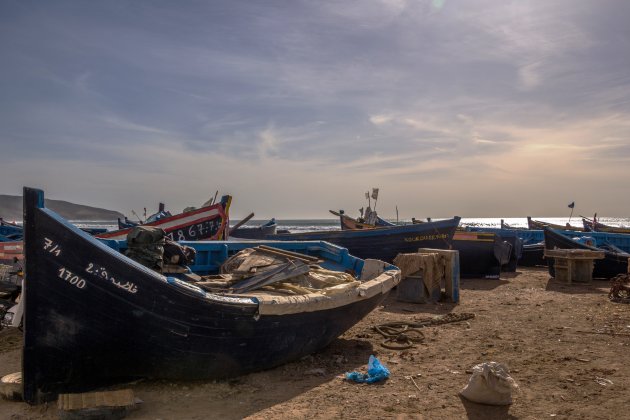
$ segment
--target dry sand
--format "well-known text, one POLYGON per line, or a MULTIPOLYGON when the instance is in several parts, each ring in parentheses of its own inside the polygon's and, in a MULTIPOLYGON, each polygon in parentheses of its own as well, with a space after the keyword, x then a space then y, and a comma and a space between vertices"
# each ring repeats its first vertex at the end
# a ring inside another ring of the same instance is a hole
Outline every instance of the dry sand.
MULTIPOLYGON (((378 309, 321 352, 278 368, 225 381, 192 382, 146 381, 128 385, 143 402, 138 410, 131 413, 129 419, 219 419, 384 418, 409 419, 630 419, 629 399, 630 373, 630 305, 608 302, 609 282, 596 281, 591 285, 563 285, 550 278, 545 269, 520 269, 497 280, 475 279, 461 281, 461 304, 413 304, 397 302, 392 295, 378 309), (467 384, 472 366, 485 361, 495 361, 506 364, 520 387, 511 406, 496 407, 470 403, 457 394, 467 384), (470 321, 425 328, 425 341, 411 350, 398 351, 381 348, 382 337, 371 329, 376 324, 400 320, 413 321, 450 312, 473 312, 477 316, 470 321), (365 369, 370 354, 376 355, 391 371, 391 378, 385 382, 371 385, 350 383, 338 377, 345 372, 365 369)), ((0 419, 57 419, 55 404, 32 407, 22 402, 0 401, 0 419)), ((14 331, 2 330, 0 334, 0 376, 20 370, 21 337, 14 331)))

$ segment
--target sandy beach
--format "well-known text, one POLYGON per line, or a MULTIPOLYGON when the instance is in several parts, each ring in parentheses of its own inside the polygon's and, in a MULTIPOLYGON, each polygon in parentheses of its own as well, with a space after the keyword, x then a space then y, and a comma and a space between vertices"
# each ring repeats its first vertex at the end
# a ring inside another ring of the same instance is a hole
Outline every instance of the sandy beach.
MULTIPOLYGON (((589 419, 630 418, 625 406, 630 384, 630 366, 627 362, 630 343, 630 307, 608 301, 609 282, 595 280, 593 284, 567 285, 558 283, 542 268, 519 268, 516 273, 503 274, 501 279, 462 279, 460 304, 412 304, 395 301, 395 290, 380 307, 321 352, 275 369, 251 374, 225 381, 179 382, 148 380, 119 386, 130 388, 143 402, 127 419, 175 419, 362 418, 547 419, 589 419), (507 365, 520 388, 510 406, 489 406, 469 402, 457 395, 468 381, 473 365, 493 360, 507 365), (395 321, 414 321, 450 313, 473 312, 476 318, 467 321, 425 328, 423 341, 414 348, 401 351, 382 348, 382 336, 373 330, 374 325, 395 321), (339 377, 346 372, 365 369, 371 353, 391 370, 391 377, 385 382, 370 385, 351 383, 339 377)), ((0 404, 0 419, 52 419, 58 416, 55 404, 36 406, 2 400, 0 404)), ((17 330, 0 330, 0 375, 19 371, 21 338, 17 330)))

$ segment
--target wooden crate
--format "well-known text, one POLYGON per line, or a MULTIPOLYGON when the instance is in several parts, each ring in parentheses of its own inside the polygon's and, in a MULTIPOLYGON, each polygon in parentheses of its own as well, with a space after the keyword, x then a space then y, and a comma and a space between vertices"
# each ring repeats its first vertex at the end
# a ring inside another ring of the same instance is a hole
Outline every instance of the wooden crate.
POLYGON ((569 284, 574 283, 591 283, 595 259, 605 259, 605 251, 597 251, 577 249, 545 249, 545 258, 554 258, 555 280, 569 284))
POLYGON ((459 255, 458 251, 432 249, 422 248, 417 253, 399 254, 393 262, 401 268, 401 281, 397 287, 397 300, 415 303, 423 303, 429 301, 437 301, 441 299, 443 293, 441 288, 445 288, 445 293, 451 301, 455 303, 459 301, 459 255))

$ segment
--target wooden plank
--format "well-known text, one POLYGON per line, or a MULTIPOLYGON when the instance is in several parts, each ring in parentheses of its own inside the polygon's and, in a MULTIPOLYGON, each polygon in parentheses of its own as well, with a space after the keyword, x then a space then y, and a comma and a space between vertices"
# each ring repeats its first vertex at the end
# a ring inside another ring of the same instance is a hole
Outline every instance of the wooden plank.
POLYGON ((292 258, 312 263, 319 262, 320 260, 319 258, 281 249, 268 246, 264 245, 258 245, 255 249, 266 252, 278 255, 292 258))
POLYGON ((229 232, 231 234, 235 231, 241 226, 248 222, 253 216, 254 218, 254 213, 252 212, 246 217, 230 229, 229 232))
POLYGON ((283 281, 308 273, 310 269, 308 265, 300 261, 286 263, 275 269, 267 271, 234 284, 231 288, 234 293, 243 293, 254 290, 273 283, 283 281))
POLYGON ((132 389, 120 389, 122 390, 105 391, 71 394, 60 394, 58 401, 58 409, 63 411, 76 410, 80 410, 103 407, 132 407, 135 403, 135 398, 132 389))
POLYGON ((605 251, 597 251, 578 249, 545 249, 544 253, 545 257, 559 258, 576 259, 601 259, 605 258, 605 251))

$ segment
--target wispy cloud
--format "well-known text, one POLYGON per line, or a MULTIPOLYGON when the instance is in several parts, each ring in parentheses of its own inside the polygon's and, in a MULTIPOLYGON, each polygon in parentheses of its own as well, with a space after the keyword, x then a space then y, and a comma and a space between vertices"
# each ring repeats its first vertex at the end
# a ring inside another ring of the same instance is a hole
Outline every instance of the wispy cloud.
POLYGON ((506 215, 522 212, 553 215, 558 189, 570 185, 583 204, 621 215, 630 205, 630 199, 609 181, 622 178, 630 156, 630 79, 628 75, 630 35, 625 18, 630 12, 630 3, 614 0, 595 3, 569 1, 435 1, 381 0, 370 2, 253 2, 119 4, 103 2, 86 7, 71 1, 28 5, 18 2, 5 3, 0 14, 0 91, 0 192, 12 192, 25 183, 44 185, 60 195, 64 189, 77 201, 91 201, 121 209, 161 199, 187 205, 212 189, 233 192, 239 205, 254 211, 259 206, 275 216, 324 216, 327 208, 352 207, 366 187, 377 186, 402 208, 425 210, 433 215, 483 214, 488 205, 506 215))

